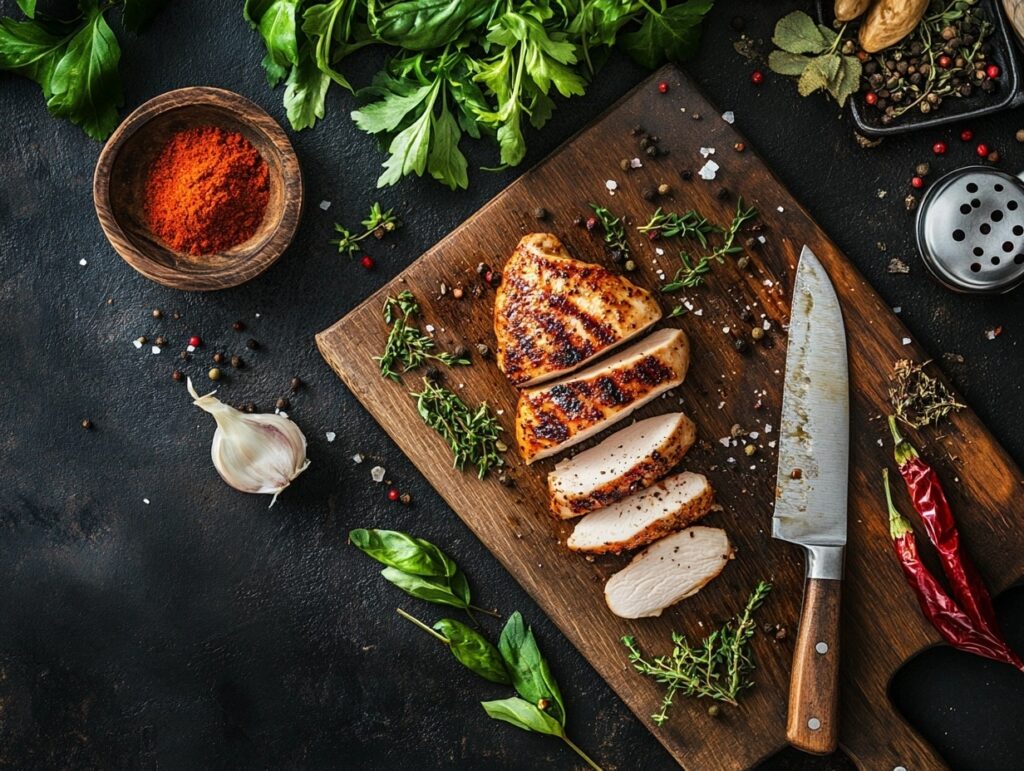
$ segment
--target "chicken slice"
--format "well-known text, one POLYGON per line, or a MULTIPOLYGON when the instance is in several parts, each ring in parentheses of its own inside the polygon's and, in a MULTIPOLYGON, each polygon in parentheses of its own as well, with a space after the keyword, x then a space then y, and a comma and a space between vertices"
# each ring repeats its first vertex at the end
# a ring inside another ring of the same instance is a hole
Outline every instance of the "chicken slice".
POLYGON ((573 457, 560 461, 548 476, 549 500, 552 513, 559 518, 572 518, 611 504, 649 486, 669 473, 680 461, 696 440, 696 426, 684 413, 669 413, 637 422, 615 433, 597 445, 573 457))
POLYGON ((684 472, 668 478, 645 490, 588 515, 577 524, 567 543, 569 549, 594 553, 614 553, 637 548, 697 522, 707 514, 714 502, 713 490, 705 476, 696 473, 684 472))
POLYGON ((572 372, 597 356, 640 334, 662 317, 661 308, 650 292, 637 286, 622 276, 597 265, 572 259, 559 239, 552 234, 534 233, 523 237, 504 269, 494 308, 494 325, 497 342, 496 355, 498 366, 516 387, 532 385, 572 372))
POLYGON ((611 577, 605 587, 606 602, 613 613, 624 618, 638 618, 660 616, 664 609, 696 593, 721 572, 732 556, 732 547, 724 530, 696 525, 661 539, 636 556, 626 567, 611 577))
POLYGON ((561 380, 521 392, 517 408, 516 435, 521 454, 527 463, 547 457, 583 441, 629 415, 636 409, 683 382, 689 364, 689 345, 686 335, 679 329, 661 329, 607 360, 561 380))

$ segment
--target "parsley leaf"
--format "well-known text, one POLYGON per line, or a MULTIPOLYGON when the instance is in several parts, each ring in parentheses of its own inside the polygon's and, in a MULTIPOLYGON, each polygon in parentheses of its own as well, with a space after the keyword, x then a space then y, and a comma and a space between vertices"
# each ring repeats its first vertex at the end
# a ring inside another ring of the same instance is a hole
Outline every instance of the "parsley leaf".
POLYGON ((300 0, 246 0, 243 13, 252 26, 258 29, 266 47, 266 55, 262 62, 270 86, 274 87, 288 75, 289 69, 299 61, 296 20, 300 0))
POLYGON ((284 103, 290 124, 296 130, 313 127, 318 119, 323 119, 325 112, 325 97, 331 81, 330 77, 319 69, 307 44, 300 52, 299 61, 291 70, 287 78, 284 103))
POLYGON ((700 34, 700 24, 713 5, 713 0, 687 0, 681 3, 667 7, 663 1, 661 11, 652 11, 644 19, 639 29, 624 36, 622 40, 624 49, 631 57, 643 66, 653 69, 666 61, 681 62, 693 56, 696 52, 700 34))

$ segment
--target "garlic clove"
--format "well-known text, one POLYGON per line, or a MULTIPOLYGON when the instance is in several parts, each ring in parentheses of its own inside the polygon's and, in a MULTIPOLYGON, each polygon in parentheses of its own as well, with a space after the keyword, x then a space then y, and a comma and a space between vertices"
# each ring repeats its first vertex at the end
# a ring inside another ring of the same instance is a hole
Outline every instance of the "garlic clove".
POLYGON ((275 414, 246 414, 215 398, 215 391, 203 396, 198 395, 189 378, 187 386, 195 405, 212 415, 218 424, 211 444, 211 457, 215 468, 228 485, 242 492, 274 495, 271 506, 276 502, 277 497, 300 474, 307 469, 310 463, 306 456, 307 441, 298 426, 288 418, 275 414))

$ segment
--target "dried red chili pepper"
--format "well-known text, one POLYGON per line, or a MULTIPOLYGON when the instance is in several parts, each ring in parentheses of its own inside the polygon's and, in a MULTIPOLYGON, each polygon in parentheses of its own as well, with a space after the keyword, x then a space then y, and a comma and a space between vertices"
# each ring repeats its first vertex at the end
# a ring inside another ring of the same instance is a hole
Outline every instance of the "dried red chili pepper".
POLYGON ((899 433, 894 416, 889 416, 889 423, 895 444, 894 455, 916 511, 920 514, 926 533, 938 552, 942 568, 957 602, 976 624, 1001 637, 990 594, 975 566, 961 546, 957 526, 950 506, 934 470, 922 460, 914 447, 899 433))
POLYGON ((915 536, 910 521, 899 512, 893 503, 887 470, 883 470, 883 480, 888 510, 890 533, 899 562, 908 582, 913 589, 923 613, 933 626, 952 647, 977 655, 1006 663, 1024 672, 1024 663, 998 634, 976 623, 944 590, 937 579, 919 559, 915 536))

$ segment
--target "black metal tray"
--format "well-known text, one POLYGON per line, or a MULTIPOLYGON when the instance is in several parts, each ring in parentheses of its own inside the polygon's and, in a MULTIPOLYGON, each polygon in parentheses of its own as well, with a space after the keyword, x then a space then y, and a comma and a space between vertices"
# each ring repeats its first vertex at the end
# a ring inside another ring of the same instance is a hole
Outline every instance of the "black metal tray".
MULTIPOLYGON (((990 39, 994 48, 989 60, 999 66, 1002 74, 997 95, 977 95, 944 101, 940 110, 933 113, 907 112, 889 125, 882 125, 873 112, 867 112, 859 100, 860 92, 849 100, 851 111, 859 132, 867 136, 882 137, 954 123, 1008 109, 1024 104, 1024 94, 1021 90, 1021 73, 1015 37, 1004 14, 999 0, 980 0, 979 7, 983 8, 994 27, 990 39)), ((825 0, 818 0, 817 9, 820 23, 829 24, 833 21, 832 3, 825 0)))

